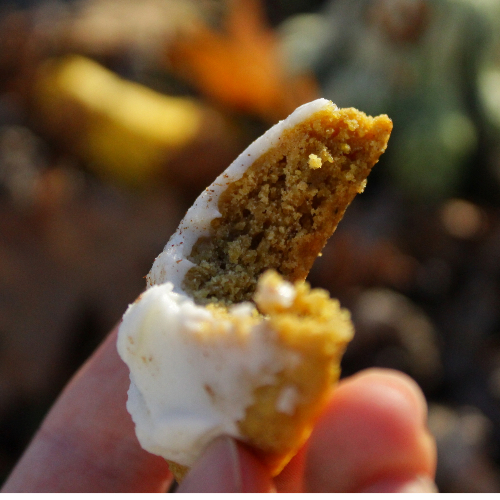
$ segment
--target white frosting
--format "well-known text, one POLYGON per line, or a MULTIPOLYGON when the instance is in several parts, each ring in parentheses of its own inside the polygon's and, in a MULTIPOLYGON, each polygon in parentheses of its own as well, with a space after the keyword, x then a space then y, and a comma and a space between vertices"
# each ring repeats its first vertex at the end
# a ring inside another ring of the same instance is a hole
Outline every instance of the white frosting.
POLYGON ((264 153, 272 147, 278 145, 283 131, 292 127, 303 121, 315 113, 329 107, 337 108, 332 102, 325 99, 318 99, 299 107, 289 116, 272 127, 267 132, 257 139, 244 151, 235 160, 197 199, 188 211, 177 229, 168 242, 163 251, 156 259, 148 276, 148 285, 164 283, 168 281, 173 282, 175 292, 182 293, 181 285, 187 271, 195 265, 187 259, 191 252, 193 246, 200 237, 209 235, 210 224, 212 220, 220 216, 217 206, 220 194, 226 189, 229 184, 241 178, 249 166, 264 153))
POLYGON ((291 415, 293 415, 294 411, 299 400, 299 393, 296 386, 289 385, 284 387, 281 392, 276 403, 276 410, 279 412, 291 415))
MULTIPOLYGON (((248 328, 237 327, 238 319, 252 314, 254 307, 247 303, 235 306, 231 321, 215 316, 209 309, 195 305, 191 299, 172 290, 172 283, 152 286, 127 310, 119 329, 118 352, 129 367, 131 382, 127 407, 136 426, 136 433, 142 447, 148 451, 187 466, 192 465, 203 449, 215 437, 222 434, 241 438, 236 423, 245 416, 246 409, 253 403, 253 393, 257 387, 273 383, 276 374, 286 366, 294 366, 299 361, 297 354, 278 346, 273 332, 264 319, 248 328)), ((295 401, 292 394, 286 393, 281 400, 279 411, 293 412, 295 401)))

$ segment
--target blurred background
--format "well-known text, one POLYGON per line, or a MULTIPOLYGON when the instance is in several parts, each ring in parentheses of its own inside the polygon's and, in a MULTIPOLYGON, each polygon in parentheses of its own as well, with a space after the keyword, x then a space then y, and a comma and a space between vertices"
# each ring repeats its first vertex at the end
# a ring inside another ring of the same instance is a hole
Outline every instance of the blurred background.
POLYGON ((388 149, 370 177, 366 192, 356 199, 310 274, 310 283, 327 289, 352 311, 357 333, 344 358, 344 376, 371 366, 393 367, 409 374, 422 386, 430 405, 429 425, 439 444, 438 485, 442 492, 499 492, 500 480, 500 3, 496 0, 22 0, 0 2, 0 482, 5 479, 60 390, 145 286, 144 276, 194 199, 251 141, 300 104, 322 96, 343 107, 354 106, 370 114, 388 113, 395 126, 388 149))

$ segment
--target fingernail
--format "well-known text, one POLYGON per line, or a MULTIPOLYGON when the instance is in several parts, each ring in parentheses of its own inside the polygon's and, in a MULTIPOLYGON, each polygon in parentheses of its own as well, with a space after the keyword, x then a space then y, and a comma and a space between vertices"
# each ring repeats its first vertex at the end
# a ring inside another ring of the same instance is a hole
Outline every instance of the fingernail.
POLYGON ((372 484, 361 492, 365 493, 438 493, 438 488, 432 479, 426 476, 417 476, 409 480, 393 479, 385 479, 372 484))
POLYGON ((435 483, 430 478, 423 476, 418 476, 413 480, 405 483, 401 485, 400 489, 396 490, 397 493, 438 493, 438 489, 435 483))
POLYGON ((239 455, 236 442, 232 439, 226 436, 222 436, 215 439, 206 449, 200 458, 191 469, 179 486, 177 492, 182 493, 242 493, 242 484, 241 469, 239 461, 239 455))

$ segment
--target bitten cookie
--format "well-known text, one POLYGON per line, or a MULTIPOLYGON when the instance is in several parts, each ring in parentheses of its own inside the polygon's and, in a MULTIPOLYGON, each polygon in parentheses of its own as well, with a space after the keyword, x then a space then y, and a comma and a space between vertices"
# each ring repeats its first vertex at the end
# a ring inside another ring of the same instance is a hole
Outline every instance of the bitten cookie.
POLYGON ((315 260, 355 195, 363 191, 368 174, 386 148, 393 124, 385 115, 373 118, 351 108, 342 110, 323 98, 302 106, 255 141, 197 198, 147 276, 148 288, 128 309, 119 330, 118 351, 129 367, 131 382, 127 407, 135 423, 138 439, 145 449, 166 458, 179 481, 211 440, 220 435, 229 435, 250 445, 276 475, 309 436, 316 419, 340 373, 340 359, 354 331, 349 314, 323 290, 311 290, 304 281, 315 260))

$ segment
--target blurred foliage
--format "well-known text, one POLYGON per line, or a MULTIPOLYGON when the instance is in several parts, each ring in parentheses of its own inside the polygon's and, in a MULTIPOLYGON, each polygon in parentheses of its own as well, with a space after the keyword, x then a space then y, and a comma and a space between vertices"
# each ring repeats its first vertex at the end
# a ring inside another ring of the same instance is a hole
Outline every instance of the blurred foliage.
MULTIPOLYGON (((478 153, 496 142, 499 128, 491 118, 496 98, 483 96, 485 73, 490 70, 493 54, 499 49, 492 12, 485 13, 464 1, 438 0, 432 2, 417 0, 338 0, 327 3, 321 12, 288 20, 282 28, 292 70, 297 73, 312 69, 317 77, 323 94, 341 106, 354 106, 373 114, 388 113, 395 125, 388 154, 383 157, 384 169, 392 182, 414 200, 436 201, 457 194, 463 189, 478 153)), ((481 174, 498 177, 498 168, 481 174)))

